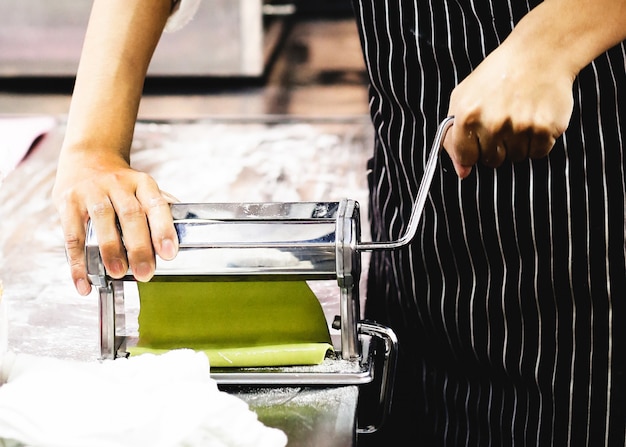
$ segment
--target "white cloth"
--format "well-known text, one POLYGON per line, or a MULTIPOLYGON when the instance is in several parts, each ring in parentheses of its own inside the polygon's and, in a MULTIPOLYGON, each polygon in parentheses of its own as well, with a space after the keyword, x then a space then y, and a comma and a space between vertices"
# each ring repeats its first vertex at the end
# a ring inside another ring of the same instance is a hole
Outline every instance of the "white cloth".
MULTIPOLYGON (((6 303, 2 300, 3 292, 3 284, 0 279, 0 372, 2 369, 2 360, 4 356, 8 349, 8 320, 6 310, 6 303)), ((0 379, 0 385, 2 382, 0 379)), ((0 180, 1 183, 1 177, 0 180)))
POLYGON ((165 26, 164 31, 167 32, 173 32, 182 28, 192 20, 197 11, 201 0, 180 0, 175 6, 165 26))
POLYGON ((209 364, 206 355, 189 350, 177 350, 161 355, 146 354, 128 359, 121 359, 87 363, 9 353, 5 356, 3 370, 6 383, 0 386, 0 438, 17 440, 28 446, 45 447, 132 447, 199 446, 284 447, 287 442, 286 435, 280 430, 263 425, 245 402, 218 389, 215 381, 209 377, 209 364))

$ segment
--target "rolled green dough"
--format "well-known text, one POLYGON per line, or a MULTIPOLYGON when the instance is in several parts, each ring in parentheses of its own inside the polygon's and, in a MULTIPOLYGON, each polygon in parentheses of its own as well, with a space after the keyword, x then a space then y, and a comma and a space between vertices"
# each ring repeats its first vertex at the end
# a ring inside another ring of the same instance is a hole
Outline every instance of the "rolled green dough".
POLYGON ((322 362, 326 354, 332 347, 327 323, 318 299, 305 281, 267 281, 257 282, 235 281, 171 282, 138 283, 140 302, 139 325, 139 338, 136 347, 128 347, 132 356, 147 352, 157 353, 179 348, 189 348, 206 352, 212 367, 276 366, 318 364, 322 362))

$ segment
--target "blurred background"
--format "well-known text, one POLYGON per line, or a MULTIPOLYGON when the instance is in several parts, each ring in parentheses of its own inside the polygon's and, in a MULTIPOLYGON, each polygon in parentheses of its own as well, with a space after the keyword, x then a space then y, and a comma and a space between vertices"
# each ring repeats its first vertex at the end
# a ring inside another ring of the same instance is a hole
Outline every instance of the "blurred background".
MULTIPOLYGON (((245 0, 203 0, 195 18, 184 29, 163 35, 152 62, 142 98, 132 154, 132 165, 153 175, 162 187, 184 201, 335 201, 346 197, 360 201, 365 241, 370 240, 367 231, 366 161, 371 152, 373 131, 368 116, 367 76, 349 0, 283 1, 245 0)), ((0 281, 4 282, 3 304, 9 304, 8 345, 13 352, 89 361, 99 357, 98 309, 96 297, 80 298, 71 284, 59 219, 50 196, 91 2, 71 0, 1 0, 0 9, 0 281)), ((289 432, 290 446, 352 446, 355 436, 356 394, 351 386, 338 389, 287 389, 267 403, 253 394, 244 396, 256 409, 268 407, 281 416, 277 425, 289 432), (309 423, 301 424, 300 413, 312 407, 325 409, 309 423)), ((337 291, 335 282, 330 292, 336 301, 337 291)))
MULTIPOLYGON (((140 119, 171 119, 215 115, 243 115, 288 114, 312 116, 367 114, 366 77, 350 0, 291 1, 245 0, 204 0, 194 20, 183 29, 163 36, 152 62, 140 112, 140 119)), ((3 0, 0 4, 0 114, 63 114, 67 112, 91 2, 68 0, 3 0)))

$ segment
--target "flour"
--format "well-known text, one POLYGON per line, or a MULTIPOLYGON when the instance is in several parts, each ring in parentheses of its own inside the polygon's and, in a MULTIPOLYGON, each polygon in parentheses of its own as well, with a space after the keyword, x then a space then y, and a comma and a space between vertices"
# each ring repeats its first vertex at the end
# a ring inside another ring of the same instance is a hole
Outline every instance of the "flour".
POLYGON ((42 447, 141 447, 208 446, 231 447, 284 447, 288 440, 282 431, 263 425, 243 400, 218 390, 216 382, 209 377, 209 364, 205 355, 188 350, 176 350, 160 356, 147 354, 133 358, 93 362, 66 361, 53 358, 10 354, 3 373, 8 380, 0 389, 0 439, 12 439, 27 445, 42 447))

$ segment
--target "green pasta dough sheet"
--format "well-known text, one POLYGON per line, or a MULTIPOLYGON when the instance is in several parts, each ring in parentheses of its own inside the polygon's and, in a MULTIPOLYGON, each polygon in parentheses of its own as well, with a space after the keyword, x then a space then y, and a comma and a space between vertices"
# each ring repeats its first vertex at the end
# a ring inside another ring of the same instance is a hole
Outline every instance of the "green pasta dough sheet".
POLYGON ((147 352, 157 353, 180 348, 189 348, 207 353, 212 367, 239 367, 320 364, 332 346, 326 320, 318 300, 305 281, 271 281, 255 282, 233 281, 181 282, 156 282, 138 283, 140 301, 139 324, 139 338, 136 347, 128 347, 132 356, 147 352))
MULTIPOLYGON (((332 349, 332 345, 325 343, 298 343, 296 344, 284 344, 268 346, 262 346, 231 348, 215 348, 195 349, 205 353, 209 359, 211 367, 225 368, 230 367, 273 367, 293 365, 309 365, 320 364, 324 359, 328 351, 332 349)), ((169 351, 165 349, 159 349, 140 347, 131 347, 131 355, 138 355, 144 353, 160 354, 169 351)))

